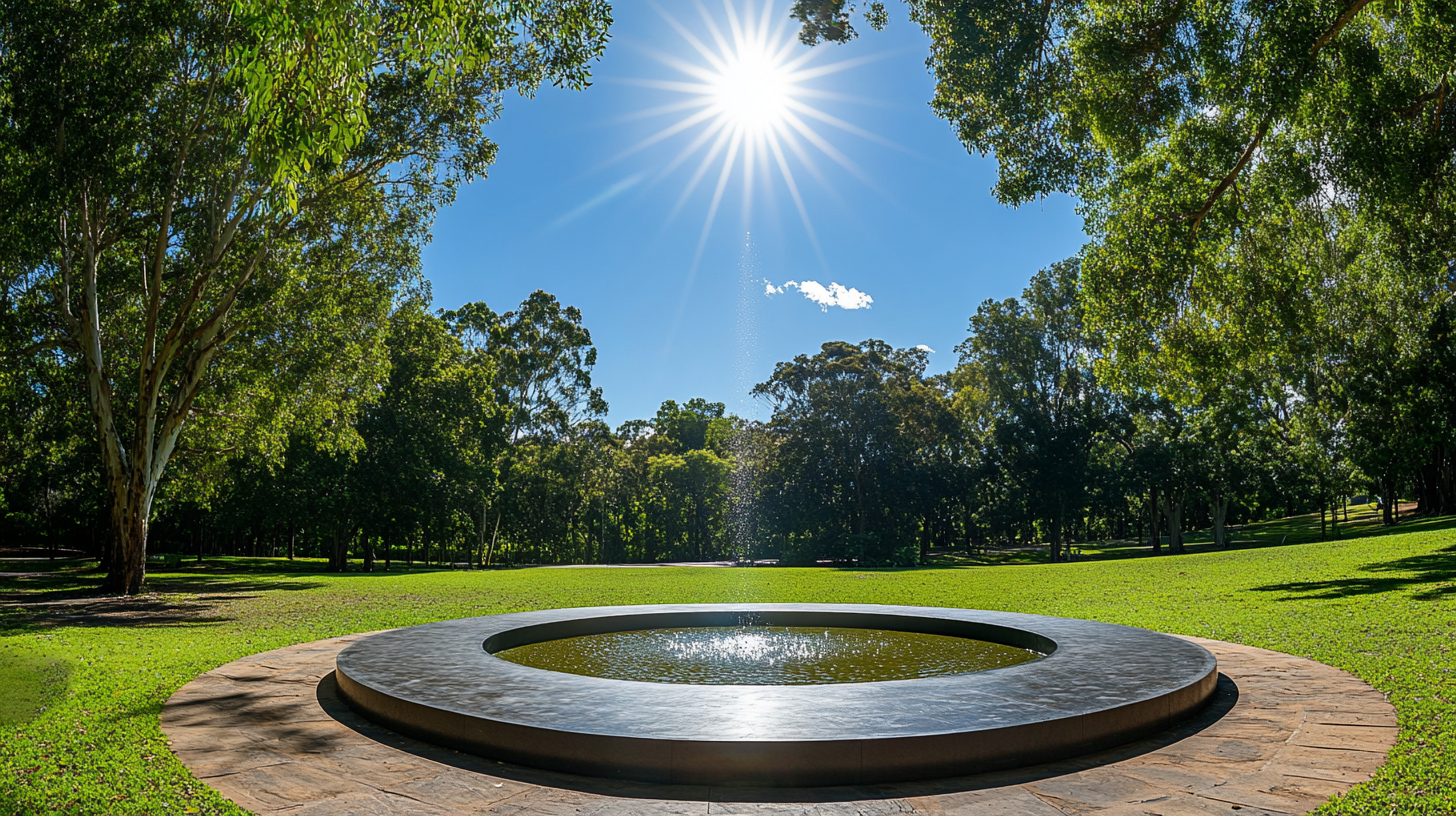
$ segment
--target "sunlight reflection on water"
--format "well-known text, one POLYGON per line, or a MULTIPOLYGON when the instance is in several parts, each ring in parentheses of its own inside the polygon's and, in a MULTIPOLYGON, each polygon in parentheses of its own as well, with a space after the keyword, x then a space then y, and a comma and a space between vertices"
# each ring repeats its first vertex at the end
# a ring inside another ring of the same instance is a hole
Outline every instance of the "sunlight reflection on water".
POLYGON ((638 681, 694 684, 793 685, 862 682, 920 678, 973 672, 1020 664, 1044 656, 1031 650, 971 639, 917 633, 866 629, 743 626, 666 629, 608 633, 531 644, 500 652, 496 656, 522 665, 574 674, 638 681))

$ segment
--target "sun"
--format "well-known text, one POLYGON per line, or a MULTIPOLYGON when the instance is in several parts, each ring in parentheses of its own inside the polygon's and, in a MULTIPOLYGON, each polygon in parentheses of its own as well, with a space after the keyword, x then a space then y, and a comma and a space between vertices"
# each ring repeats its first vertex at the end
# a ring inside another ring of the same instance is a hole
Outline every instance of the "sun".
POLYGON ((679 78, 629 80, 636 84, 670 92, 676 99, 637 114, 642 117, 667 117, 669 122, 626 152, 634 153, 685 139, 675 155, 667 152, 656 176, 660 180, 687 164, 692 170, 668 221, 677 216, 696 190, 710 184, 713 191, 688 276, 694 274, 727 190, 735 181, 741 185, 745 222, 760 188, 786 191, 816 253, 824 257, 800 188, 800 173, 830 187, 819 163, 826 158, 874 187, 864 173, 820 132, 824 126, 880 142, 885 140, 821 110, 822 100, 861 101, 816 85, 816 80, 875 59, 879 54, 826 62, 827 48, 811 49, 798 42, 797 31, 784 0, 723 0, 716 16, 699 0, 694 1, 700 25, 690 28, 659 6, 657 11, 692 51, 692 60, 665 53, 652 54, 658 61, 679 73, 679 78))
POLYGON ((903 150, 892 142, 832 115, 824 109, 824 102, 877 103, 827 87, 822 81, 833 74, 889 56, 887 51, 834 60, 839 49, 810 48, 800 43, 787 0, 721 0, 716 14, 701 0, 675 0, 672 10, 694 9, 698 18, 691 27, 654 2, 652 6, 688 47, 674 53, 644 48, 657 61, 677 73, 677 77, 623 78, 617 80, 666 92, 671 99, 624 117, 634 119, 665 118, 663 126, 616 157, 650 152, 656 168, 632 174, 558 220, 559 224, 602 204, 639 183, 656 184, 684 169, 687 179, 663 226, 665 232, 704 186, 712 191, 665 343, 669 347, 680 326, 708 240, 730 187, 740 186, 741 216, 746 232, 758 201, 777 219, 780 194, 786 194, 821 265, 829 268, 801 189, 802 176, 813 180, 833 197, 838 196, 823 166, 826 160, 879 193, 882 189, 825 135, 833 130, 903 150))
POLYGON ((791 72, 771 55, 757 48, 747 48, 732 55, 712 81, 714 102, 719 114, 741 130, 759 133, 772 130, 785 121, 793 85, 791 72))

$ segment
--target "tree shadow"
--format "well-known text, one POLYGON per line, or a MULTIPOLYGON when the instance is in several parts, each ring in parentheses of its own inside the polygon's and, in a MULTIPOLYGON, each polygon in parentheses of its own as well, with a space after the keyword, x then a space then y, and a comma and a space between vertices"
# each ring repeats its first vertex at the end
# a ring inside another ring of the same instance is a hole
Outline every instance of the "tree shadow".
POLYGON ((148 586, 155 581, 170 581, 209 576, 221 577, 232 575, 266 576, 284 578, 388 578, 439 573, 470 573, 493 572, 534 567, 538 565, 497 566, 486 568, 472 567, 468 569, 431 564, 427 566, 420 563, 408 565, 402 560, 394 561, 389 568, 385 568, 383 558, 378 559, 374 570, 365 570, 356 558, 346 571, 332 571, 327 568, 327 563, 313 559, 292 561, 276 558, 227 556, 223 557, 211 557, 201 562, 185 559, 175 567, 154 566, 148 575, 148 586))
POLYGON ((1416 600, 1434 601, 1456 596, 1456 545, 1435 552, 1388 561, 1368 564, 1360 568, 1360 574, 1344 578, 1321 581, 1293 582, 1256 587, 1254 591, 1291 593, 1280 600, 1333 599, 1423 588, 1412 595, 1416 600))
POLYGON ((301 576, 282 575, 274 576, 234 575, 221 573, 194 575, 172 574, 150 579, 147 586, 150 591, 161 593, 190 593, 203 594, 221 592, 244 594, 271 591, 303 591, 326 587, 326 583, 314 580, 298 580, 301 576))
POLYGON ((231 616, 217 614, 214 610, 222 603, 240 596, 220 596, 198 601, 181 601, 153 596, 134 596, 130 597, 72 598, 11 606, 0 620, 0 629, 37 631, 64 628, 144 628, 212 625, 233 620, 231 616))
POLYGON ((95 584, 77 586, 77 577, 73 575, 0 579, 0 630, 41 630, 61 628, 124 628, 209 625, 235 620, 232 616, 217 612, 223 604, 248 598, 265 591, 303 591, 325 586, 318 582, 221 575, 189 576, 170 576, 149 582, 146 595, 122 596, 106 594, 95 584))
POLYGON ((0 729, 21 725, 39 716, 53 700, 63 695, 69 687, 72 668, 72 662, 53 655, 27 652, 23 645, 0 642, 0 729))

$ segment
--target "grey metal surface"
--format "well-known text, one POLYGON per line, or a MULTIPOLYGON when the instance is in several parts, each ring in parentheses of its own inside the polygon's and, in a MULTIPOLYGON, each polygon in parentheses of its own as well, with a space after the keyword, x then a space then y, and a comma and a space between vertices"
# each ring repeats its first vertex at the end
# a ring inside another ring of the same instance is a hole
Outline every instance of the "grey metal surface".
POLYGON ((341 652, 336 662, 340 692, 355 710, 402 733, 510 761, 579 773, 659 781, 788 785, 851 784, 944 776, 1062 758, 1115 745, 1164 729, 1198 710, 1213 692, 1218 667, 1212 653, 1194 644, 1150 631, 1095 622, 1012 613, 923 607, 822 604, 712 604, 561 609, 445 621, 373 635, 341 652), (635 629, 731 624, 745 617, 765 624, 867 627, 966 635, 1052 652, 1040 661, 972 674, 886 682, 808 686, 694 686, 610 680, 534 669, 497 658, 490 652, 550 638, 635 629))

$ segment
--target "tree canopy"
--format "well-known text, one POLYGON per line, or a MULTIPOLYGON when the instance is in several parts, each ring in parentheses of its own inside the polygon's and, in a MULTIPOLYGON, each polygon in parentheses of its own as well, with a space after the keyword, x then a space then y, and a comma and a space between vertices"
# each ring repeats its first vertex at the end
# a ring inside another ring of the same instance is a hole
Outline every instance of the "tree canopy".
MULTIPOLYGON (((1190 529, 1208 528, 1219 547, 1238 523, 1318 511, 1324 532, 1352 496, 1374 497, 1394 524, 1403 498, 1428 515, 1456 511, 1456 134, 1456 8, 1438 0, 1223 2, 908 0, 911 17, 929 34, 936 110, 970 149, 997 160, 996 196, 1011 206, 1062 193, 1076 197, 1090 240, 1080 253, 1036 273, 1020 296, 975 307, 953 369, 930 375, 927 352, 875 340, 834 341, 780 363, 753 391, 768 411, 762 421, 730 415, 722 403, 689 394, 611 429, 585 314, 541 290, 503 313, 480 301, 433 312, 419 259, 434 214, 495 158, 486 130, 507 91, 586 84, 611 18, 601 0, 408 4, 20 3, 0 1, 0 192, 8 205, 0 214, 0 396, 0 535, 107 553, 112 589, 137 591, 148 551, 325 556, 333 570, 411 564, 493 564, 744 560, 898 566, 923 562, 935 549, 1036 548, 1068 561, 1081 541, 1112 538, 1178 554, 1190 529)), ((791 8, 806 42, 842 42, 887 22, 879 2, 803 0, 791 8)))
POLYGON ((345 427, 386 365, 381 328, 396 300, 419 285, 419 255, 434 211, 450 201, 458 185, 483 174, 496 150, 484 131, 508 89, 528 93, 544 81, 580 88, 605 43, 610 11, 601 0, 532 0, 528 2, 293 5, 166 0, 139 3, 0 3, 0 193, 7 202, 0 240, 13 310, 9 342, 15 350, 56 349, 83 381, 96 427, 115 543, 110 586, 131 593, 141 588, 148 525, 162 476, 178 450, 279 449, 298 423, 345 427))

